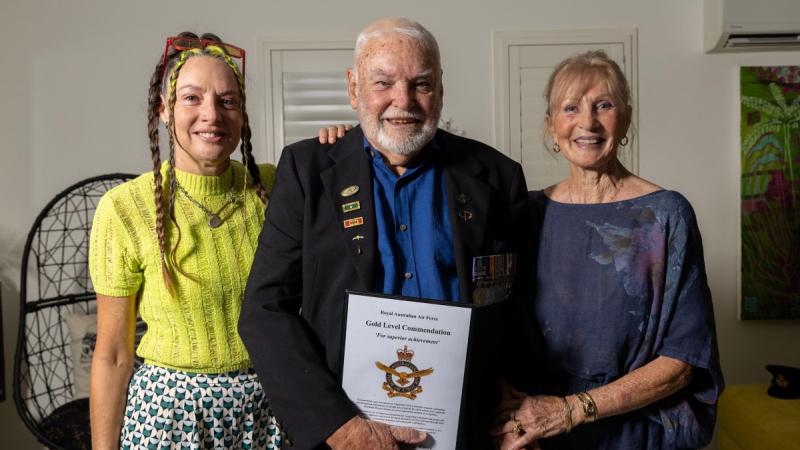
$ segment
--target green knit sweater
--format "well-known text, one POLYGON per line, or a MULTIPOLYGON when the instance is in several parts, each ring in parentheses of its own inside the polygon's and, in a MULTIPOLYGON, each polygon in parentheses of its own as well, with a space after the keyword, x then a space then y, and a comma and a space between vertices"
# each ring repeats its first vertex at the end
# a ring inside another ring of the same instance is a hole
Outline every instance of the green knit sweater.
MULTIPOLYGON (((223 220, 218 228, 210 228, 208 215, 177 188, 175 194, 175 218, 180 227, 180 240, 175 256, 182 270, 194 279, 175 272, 177 295, 171 298, 163 281, 155 221, 152 171, 108 191, 98 204, 91 233, 89 263, 94 289, 98 294, 121 297, 137 294, 139 314, 148 327, 136 352, 149 364, 192 372, 218 373, 250 367, 252 363, 237 332, 237 327, 245 286, 263 222, 265 208, 253 189, 249 188, 242 195, 243 165, 234 161, 226 172, 218 176, 200 176, 176 170, 176 179, 192 198, 214 213, 226 205, 219 215, 223 220), (240 199, 235 205, 228 203, 231 193, 240 199)), ((269 192, 275 180, 275 167, 271 165, 259 166, 263 185, 269 192)), ((178 231, 167 217, 165 221, 169 245, 174 245, 178 231)))

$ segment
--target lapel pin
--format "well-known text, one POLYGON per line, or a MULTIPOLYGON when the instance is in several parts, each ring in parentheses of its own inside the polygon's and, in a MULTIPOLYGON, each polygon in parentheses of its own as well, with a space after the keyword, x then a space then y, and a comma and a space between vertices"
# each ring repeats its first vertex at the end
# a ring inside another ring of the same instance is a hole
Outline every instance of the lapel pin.
POLYGON ((357 235, 351 239, 355 241, 364 239, 364 236, 360 235, 357 235))
POLYGON ((359 192, 359 187, 356 185, 352 185, 343 189, 340 193, 342 197, 349 197, 359 192))
POLYGON ((465 223, 473 218, 473 213, 467 210, 463 210, 458 213, 459 218, 460 217, 465 223))
POLYGON ((346 203, 342 205, 342 209, 344 213, 355 211, 360 209, 360 201, 355 201, 347 203, 346 203))
POLYGON ((353 218, 342 221, 345 229, 357 226, 363 225, 364 221, 362 216, 353 218))

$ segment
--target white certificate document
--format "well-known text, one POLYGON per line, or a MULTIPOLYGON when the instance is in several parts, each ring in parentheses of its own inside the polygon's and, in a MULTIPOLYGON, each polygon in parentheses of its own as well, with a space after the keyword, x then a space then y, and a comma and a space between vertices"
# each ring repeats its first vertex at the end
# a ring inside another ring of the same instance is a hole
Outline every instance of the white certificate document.
POLYGON ((367 418, 388 424, 414 428, 429 433, 433 439, 433 448, 437 450, 456 449, 462 405, 462 395, 469 342, 472 308, 452 302, 419 300, 361 293, 348 292, 342 387, 367 418))

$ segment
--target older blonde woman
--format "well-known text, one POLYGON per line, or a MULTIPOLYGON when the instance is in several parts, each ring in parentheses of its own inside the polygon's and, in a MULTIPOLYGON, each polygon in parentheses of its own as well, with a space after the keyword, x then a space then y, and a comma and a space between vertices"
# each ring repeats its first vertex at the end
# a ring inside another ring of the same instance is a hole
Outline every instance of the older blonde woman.
POLYGON ((564 157, 570 166, 570 177, 529 197, 538 235, 535 298, 528 304, 528 329, 540 328, 545 342, 544 365, 537 361, 537 379, 526 373, 521 387, 535 396, 510 389, 498 413, 495 433, 500 449, 533 447, 567 449, 660 449, 704 447, 711 438, 715 419, 717 398, 723 388, 710 294, 706 279, 700 235, 692 207, 681 194, 660 187, 629 172, 618 159, 618 151, 628 143, 632 113, 629 88, 621 69, 601 51, 577 54, 559 64, 551 76, 545 94, 548 106, 545 126, 554 151, 564 157))

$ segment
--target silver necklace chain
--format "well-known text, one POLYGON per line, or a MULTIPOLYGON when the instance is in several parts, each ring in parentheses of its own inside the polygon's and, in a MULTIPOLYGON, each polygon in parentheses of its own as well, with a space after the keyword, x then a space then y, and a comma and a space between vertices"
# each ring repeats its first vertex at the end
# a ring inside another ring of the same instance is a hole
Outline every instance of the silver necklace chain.
POLYGON ((208 217, 208 225, 212 228, 217 228, 224 222, 220 215, 229 205, 236 205, 238 199, 234 194, 234 188, 235 184, 233 178, 231 181, 231 188, 228 195, 227 201, 214 213, 192 197, 182 186, 177 180, 175 180, 176 186, 181 193, 192 203, 204 212, 208 217))

